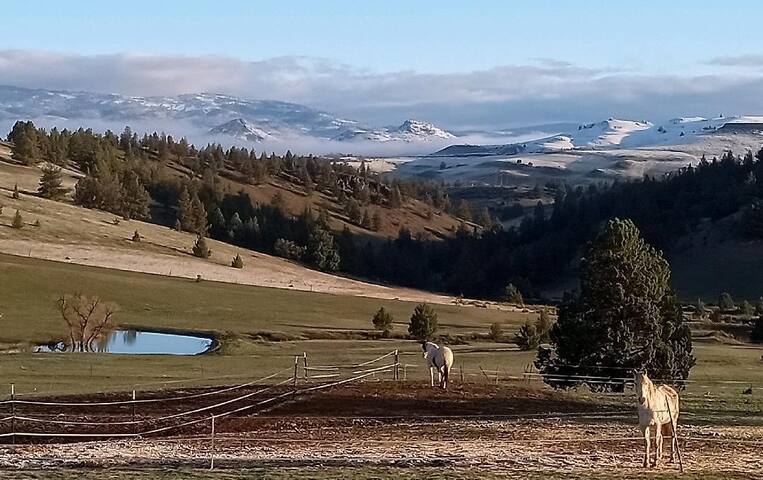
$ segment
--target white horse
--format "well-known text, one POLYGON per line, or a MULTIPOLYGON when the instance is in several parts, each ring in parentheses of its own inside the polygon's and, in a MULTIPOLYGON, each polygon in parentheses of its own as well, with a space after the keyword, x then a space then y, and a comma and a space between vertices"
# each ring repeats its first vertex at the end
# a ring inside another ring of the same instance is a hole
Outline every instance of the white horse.
POLYGON ((451 349, 445 346, 441 347, 432 342, 422 342, 423 356, 427 363, 430 373, 430 384, 434 387, 434 371, 437 370, 438 374, 438 383, 441 388, 447 389, 450 371, 453 364, 453 353, 451 349))
POLYGON ((638 407, 639 425, 645 440, 645 453, 643 465, 647 469, 650 465, 650 448, 651 432, 654 432, 656 444, 656 454, 653 466, 659 465, 663 451, 663 434, 671 436, 671 449, 670 462, 674 461, 674 456, 677 449, 676 431, 679 412, 679 397, 677 392, 669 386, 665 385, 655 386, 645 373, 636 372, 634 376, 635 388, 638 401, 638 407))

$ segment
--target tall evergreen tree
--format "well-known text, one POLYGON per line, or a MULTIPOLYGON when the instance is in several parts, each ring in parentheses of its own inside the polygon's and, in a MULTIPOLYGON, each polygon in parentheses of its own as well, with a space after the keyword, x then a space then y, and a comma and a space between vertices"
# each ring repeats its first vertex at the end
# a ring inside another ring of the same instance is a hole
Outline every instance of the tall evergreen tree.
POLYGON ((12 158, 27 165, 32 165, 41 160, 41 154, 39 137, 37 129, 31 121, 25 122, 18 121, 14 125, 7 139, 12 143, 12 158))
MULTIPOLYGON (((614 219, 610 221, 581 258, 580 297, 567 296, 559 310, 559 316, 550 336, 556 355, 540 354, 536 364, 543 373, 551 375, 584 375, 620 378, 630 369, 646 369, 652 377, 679 381, 687 378, 695 360, 692 354, 691 334, 671 289, 669 265, 662 255, 642 239, 636 226, 629 220, 614 219)), ((545 381, 555 386, 570 386, 580 382, 574 379, 561 382, 549 377, 545 381)), ((621 389, 623 385, 591 384, 592 389, 616 388, 621 389)))
POLYGON ((438 329, 438 316, 434 309, 425 302, 416 306, 413 313, 410 318, 408 332, 412 337, 421 341, 432 340, 438 329))
POLYGON ((64 196, 68 190, 68 189, 62 187, 62 176, 61 169, 58 167, 50 165, 42 166, 42 174, 39 183, 38 192, 42 197, 50 199, 57 200, 64 196))

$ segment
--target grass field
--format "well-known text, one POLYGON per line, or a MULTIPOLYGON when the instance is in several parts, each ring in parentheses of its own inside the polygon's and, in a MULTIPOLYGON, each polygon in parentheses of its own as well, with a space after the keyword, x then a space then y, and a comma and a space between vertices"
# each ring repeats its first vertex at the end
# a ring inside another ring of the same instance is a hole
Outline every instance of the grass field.
MULTIPOLYGON (((414 342, 391 339, 367 340, 371 316, 382 305, 395 315, 395 331, 404 332, 415 303, 267 288, 165 277, 0 255, 0 282, 3 286, 0 310, 3 325, 0 341, 7 351, 18 352, 3 356, 0 365, 0 384, 16 383, 18 393, 94 391, 191 378, 203 378, 210 383, 214 377, 233 375, 251 376, 288 366, 293 355, 305 352, 321 363, 351 362, 372 357, 399 348, 417 355, 410 362, 419 362, 418 345, 414 342), (28 352, 31 346, 64 337, 65 328, 54 304, 59 295, 78 291, 119 305, 117 324, 141 328, 212 333, 223 341, 219 351, 201 356, 134 356, 99 354, 37 354, 28 352)), ((457 334, 487 333, 490 323, 501 322, 509 332, 528 319, 534 319, 538 314, 437 304, 441 333, 457 334)), ((514 353, 523 358, 519 371, 531 358, 525 354, 514 353)))
MULTIPOLYGON (((354 363, 398 349, 403 353, 402 362, 417 366, 408 368, 410 378, 423 378, 425 374, 417 342, 401 339, 370 339, 370 317, 382 305, 395 316, 394 332, 403 334, 415 303, 239 285, 109 270, 5 255, 0 255, 0 312, 3 316, 0 344, 7 353, 0 362, 0 385, 14 383, 19 395, 154 389, 175 386, 177 381, 194 379, 182 385, 235 383, 235 378, 253 378, 290 366, 293 356, 307 352, 312 364, 354 363), (80 354, 52 354, 30 353, 30 346, 64 337, 65 329, 54 304, 59 295, 78 291, 119 304, 118 323, 123 326, 173 331, 193 331, 213 334, 221 340, 220 350, 200 356, 80 354)), ((728 345, 712 342, 695 342, 698 366, 693 370, 687 396, 695 398, 696 408, 716 408, 712 402, 724 401, 733 412, 759 410, 763 375, 760 368, 763 349, 747 345, 728 345), (740 395, 747 386, 754 386, 753 396, 740 395)), ((519 376, 535 354, 516 351, 511 343, 494 344, 485 339, 454 346, 457 355, 456 376, 462 366, 470 381, 486 381, 479 368, 499 371, 499 377, 519 376)), ((507 336, 526 320, 537 318, 535 311, 517 312, 450 305, 436 305, 441 333, 469 338, 486 333, 491 322, 502 322, 507 336)))

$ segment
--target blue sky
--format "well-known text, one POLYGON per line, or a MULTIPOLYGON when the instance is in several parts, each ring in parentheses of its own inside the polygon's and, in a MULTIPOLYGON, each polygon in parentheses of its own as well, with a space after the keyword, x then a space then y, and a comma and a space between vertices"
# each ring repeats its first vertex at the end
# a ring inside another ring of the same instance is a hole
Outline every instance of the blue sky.
POLYGON ((87 0, 74 2, 46 1, 5 1, 2 10, 5 19, 0 35, 0 44, 7 48, 50 50, 82 54, 104 54, 130 52, 149 54, 224 55, 249 60, 298 55, 327 58, 359 67, 383 71, 412 70, 428 72, 466 71, 548 58, 597 67, 614 67, 654 71, 701 70, 706 59, 728 54, 760 53, 758 34, 763 13, 763 3, 755 1, 735 1, 731 7, 719 2, 678 1, 558 1, 393 1, 375 2, 353 1, 148 1, 112 2, 87 0))
POLYGON ((658 118, 683 115, 763 113, 763 37, 760 33, 763 1, 739 0, 732 3, 673 0, 607 1, 586 0, 482 1, 231 1, 25 1, 5 1, 2 7, 3 27, 0 31, 0 84, 140 95, 170 95, 203 91, 298 102, 373 123, 396 123, 402 118, 414 117, 460 127, 558 121, 595 121, 602 117, 658 118))

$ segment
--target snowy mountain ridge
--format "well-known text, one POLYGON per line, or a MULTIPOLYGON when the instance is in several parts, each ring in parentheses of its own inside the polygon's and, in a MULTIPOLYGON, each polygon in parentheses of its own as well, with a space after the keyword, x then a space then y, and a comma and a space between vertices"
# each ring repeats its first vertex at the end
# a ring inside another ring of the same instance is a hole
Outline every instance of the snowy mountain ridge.
MULTIPOLYGON (((0 86, 0 120, 13 121, 20 119, 38 120, 47 125, 105 123, 112 129, 135 123, 157 130, 166 129, 180 122, 198 129, 201 135, 234 139, 247 142, 258 142, 275 139, 285 140, 303 138, 336 141, 360 139, 375 142, 402 141, 407 142, 428 141, 435 138, 446 139, 455 137, 434 125, 409 119, 397 128, 373 128, 333 114, 302 105, 282 101, 245 99, 223 94, 202 93, 146 97, 96 93, 22 88, 10 86, 0 86)), ((176 133, 187 133, 178 127, 176 133)))

